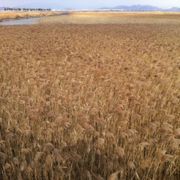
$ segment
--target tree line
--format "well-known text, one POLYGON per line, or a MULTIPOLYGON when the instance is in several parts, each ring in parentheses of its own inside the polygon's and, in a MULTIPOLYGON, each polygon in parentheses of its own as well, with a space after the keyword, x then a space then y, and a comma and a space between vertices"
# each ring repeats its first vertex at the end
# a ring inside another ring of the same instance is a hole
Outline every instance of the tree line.
POLYGON ((4 11, 51 11, 51 9, 50 8, 46 9, 42 8, 4 8, 4 11))

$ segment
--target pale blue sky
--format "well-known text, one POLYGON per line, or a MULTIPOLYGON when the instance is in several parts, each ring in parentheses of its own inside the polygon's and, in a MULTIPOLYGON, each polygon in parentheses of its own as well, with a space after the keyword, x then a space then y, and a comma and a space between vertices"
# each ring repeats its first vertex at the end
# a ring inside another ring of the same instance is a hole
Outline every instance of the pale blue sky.
POLYGON ((173 7, 175 6, 180 7, 180 0, 0 0, 0 7, 2 6, 21 7, 40 7, 45 8, 47 7, 59 9, 68 8, 79 8, 77 9, 86 8, 94 8, 109 7, 113 7, 119 5, 134 5, 138 4, 145 5, 151 5, 160 7, 165 8, 173 7))

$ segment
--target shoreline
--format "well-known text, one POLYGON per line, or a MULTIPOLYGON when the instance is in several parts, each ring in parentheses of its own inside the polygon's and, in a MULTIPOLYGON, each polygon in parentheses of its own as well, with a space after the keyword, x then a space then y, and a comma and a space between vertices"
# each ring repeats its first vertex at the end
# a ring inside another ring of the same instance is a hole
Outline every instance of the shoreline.
POLYGON ((37 11, 35 12, 16 12, 12 11, 14 12, 10 11, 12 12, 0 12, 0 22, 8 20, 13 20, 22 19, 26 18, 26 19, 30 18, 34 18, 48 16, 59 15, 63 12, 58 11, 42 12, 37 11))
POLYGON ((66 23, 81 24, 102 24, 106 23, 111 24, 127 24, 127 22, 131 24, 134 23, 143 23, 148 24, 148 22, 152 24, 153 23, 159 23, 180 24, 180 20, 178 20, 180 16, 180 13, 158 12, 110 12, 99 11, 101 12, 85 11, 86 12, 79 11, 73 12, 75 11, 63 11, 37 12, 20 12, 18 11, 14 12, 10 11, 8 12, 0 12, 0 22, 27 19, 34 18, 47 17, 49 18, 43 18, 42 24, 43 23, 62 23, 62 25, 65 21, 66 23))
POLYGON ((90 16, 99 15, 122 15, 120 16, 127 15, 131 16, 134 15, 140 15, 138 16, 145 15, 180 15, 180 12, 158 12, 160 11, 154 12, 129 12, 111 11, 65 11, 48 11, 50 12, 43 11, 45 12, 39 11, 24 12, 20 11, 0 11, 0 21, 4 20, 13 19, 27 18, 38 17, 48 16, 59 15, 66 13, 66 14, 77 15, 92 15, 90 16))

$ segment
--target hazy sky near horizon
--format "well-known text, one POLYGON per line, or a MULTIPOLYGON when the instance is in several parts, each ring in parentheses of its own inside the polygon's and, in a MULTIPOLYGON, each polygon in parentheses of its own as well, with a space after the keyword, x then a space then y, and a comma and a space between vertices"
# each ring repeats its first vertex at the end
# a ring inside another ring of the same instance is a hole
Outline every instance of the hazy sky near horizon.
POLYGON ((52 8, 60 9, 67 8, 74 8, 78 9, 85 8, 97 8, 108 7, 112 7, 120 5, 134 5, 138 4, 143 5, 149 5, 156 6, 164 8, 168 8, 176 6, 176 7, 180 7, 180 0, 0 0, 0 7, 6 6, 17 7, 33 7, 52 8))

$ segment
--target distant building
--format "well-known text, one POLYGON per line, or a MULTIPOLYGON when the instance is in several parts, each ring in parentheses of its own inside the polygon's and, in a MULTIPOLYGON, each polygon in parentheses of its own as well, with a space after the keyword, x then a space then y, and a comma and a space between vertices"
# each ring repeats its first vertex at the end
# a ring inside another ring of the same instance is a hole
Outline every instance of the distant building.
MULTIPOLYGON (((30 11, 51 11, 51 9, 50 8, 46 9, 40 8, 13 8, 6 7, 2 8, 2 11, 27 11, 25 12, 30 11)), ((0 9, 1 11, 1 7, 0 9)))

